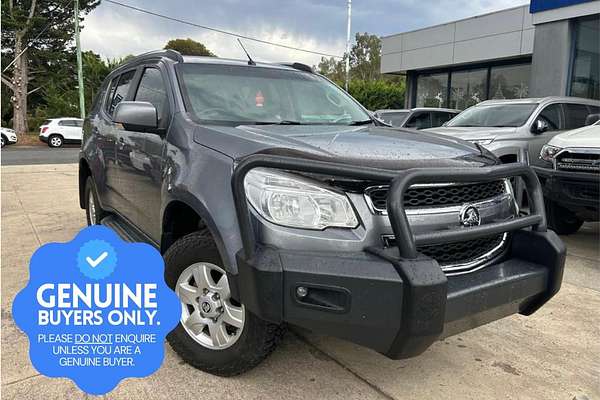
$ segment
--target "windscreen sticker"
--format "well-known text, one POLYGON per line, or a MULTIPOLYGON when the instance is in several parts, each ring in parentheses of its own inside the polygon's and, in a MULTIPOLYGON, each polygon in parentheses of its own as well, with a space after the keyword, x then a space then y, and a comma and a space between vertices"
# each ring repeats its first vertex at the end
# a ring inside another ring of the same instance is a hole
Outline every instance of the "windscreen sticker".
POLYGON ((111 229, 100 226, 84 228, 71 242, 45 244, 34 253, 30 262, 30 279, 26 287, 18 293, 13 303, 13 314, 16 325, 27 334, 30 342, 30 357, 33 365, 41 374, 51 377, 66 377, 72 379, 80 389, 90 394, 99 395, 109 392, 125 377, 146 377, 159 369, 164 357, 164 342, 166 335, 177 325, 181 315, 181 305, 175 293, 164 282, 164 261, 157 250, 147 244, 123 242, 111 229))
POLYGON ((256 107, 263 107, 265 99, 263 94, 262 93, 260 90, 256 93, 255 100, 256 107))

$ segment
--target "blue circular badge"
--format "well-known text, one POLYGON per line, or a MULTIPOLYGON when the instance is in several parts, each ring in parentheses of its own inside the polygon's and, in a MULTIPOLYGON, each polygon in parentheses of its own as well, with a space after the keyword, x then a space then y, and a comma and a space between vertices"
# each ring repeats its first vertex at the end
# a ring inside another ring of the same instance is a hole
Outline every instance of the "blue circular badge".
POLYGON ((103 240, 91 240, 84 243, 80 248, 77 258, 77 266, 84 275, 92 279, 99 280, 108 277, 115 269, 117 262, 117 255, 115 249, 107 242, 103 240))

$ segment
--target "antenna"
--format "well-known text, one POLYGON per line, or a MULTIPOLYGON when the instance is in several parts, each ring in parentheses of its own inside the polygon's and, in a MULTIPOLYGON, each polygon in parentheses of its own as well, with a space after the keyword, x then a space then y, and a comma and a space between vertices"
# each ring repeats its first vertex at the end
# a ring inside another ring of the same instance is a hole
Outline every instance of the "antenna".
POLYGON ((244 51, 246 55, 248 58, 248 65, 256 65, 256 64, 251 57, 247 51, 239 38, 237 40, 244 51))

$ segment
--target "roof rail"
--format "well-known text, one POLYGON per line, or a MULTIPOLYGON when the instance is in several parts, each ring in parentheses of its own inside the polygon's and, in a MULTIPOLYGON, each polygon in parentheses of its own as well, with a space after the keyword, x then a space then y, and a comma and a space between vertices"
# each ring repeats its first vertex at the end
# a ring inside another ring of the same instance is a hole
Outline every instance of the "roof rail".
POLYGON ((177 62, 184 62, 183 57, 178 51, 170 49, 166 49, 162 50, 157 50, 146 52, 134 57, 131 61, 144 59, 147 58, 152 58, 165 57, 177 62))
POLYGON ((313 68, 307 65, 302 63, 295 62, 293 63, 278 63, 281 65, 286 66, 299 70, 311 73, 315 73, 314 72, 313 68))

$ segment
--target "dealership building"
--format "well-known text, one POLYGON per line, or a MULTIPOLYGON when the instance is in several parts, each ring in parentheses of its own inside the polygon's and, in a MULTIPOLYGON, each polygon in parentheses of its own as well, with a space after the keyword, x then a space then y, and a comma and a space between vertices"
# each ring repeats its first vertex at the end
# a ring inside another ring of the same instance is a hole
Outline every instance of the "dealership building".
POLYGON ((550 96, 572 96, 600 99, 600 0, 532 0, 530 5, 517 7, 418 30, 396 34, 382 38, 382 54, 381 67, 382 73, 405 75, 407 87, 406 107, 445 107, 463 109, 485 99, 503 99, 550 96))

